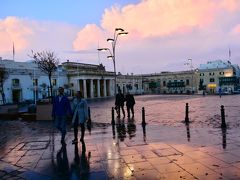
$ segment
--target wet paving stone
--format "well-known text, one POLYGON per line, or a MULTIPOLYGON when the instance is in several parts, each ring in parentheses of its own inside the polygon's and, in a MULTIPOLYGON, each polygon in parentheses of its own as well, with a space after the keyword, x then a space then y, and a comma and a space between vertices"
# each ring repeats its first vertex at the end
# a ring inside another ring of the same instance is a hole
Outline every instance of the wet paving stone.
POLYGON ((76 145, 72 145, 73 131, 68 124, 66 140, 66 146, 62 146, 60 141, 61 137, 58 131, 53 127, 53 123, 49 121, 37 121, 33 122, 13 121, 0 121, 0 125, 5 128, 0 130, 0 135, 4 135, 0 139, 0 179, 101 179, 127 179, 131 180, 140 179, 174 179, 240 179, 240 134, 238 120, 239 122, 240 105, 239 107, 240 96, 234 96, 234 100, 226 96, 221 99, 215 97, 203 98, 199 96, 138 96, 136 99, 136 115, 135 119, 121 119, 116 122, 116 126, 112 126, 109 122, 111 121, 111 112, 106 110, 112 106, 113 100, 107 100, 103 102, 91 102, 89 106, 95 105, 91 108, 93 123, 91 132, 86 130, 85 145, 80 142, 76 145), (223 102, 226 106, 226 116, 228 127, 225 131, 220 128, 220 122, 219 107, 223 102), (188 126, 181 122, 184 118, 184 104, 189 101, 190 109, 190 118, 192 121, 188 126), (143 128, 141 124, 141 107, 145 105, 147 125, 143 128), (232 107, 230 103, 235 103, 234 107, 232 107))

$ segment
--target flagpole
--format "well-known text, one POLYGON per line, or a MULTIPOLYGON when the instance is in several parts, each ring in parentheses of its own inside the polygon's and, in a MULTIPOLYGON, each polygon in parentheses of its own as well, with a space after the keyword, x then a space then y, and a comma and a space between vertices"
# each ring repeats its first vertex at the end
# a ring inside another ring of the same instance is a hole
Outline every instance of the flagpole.
POLYGON ((229 62, 231 59, 231 51, 229 47, 229 62))
POLYGON ((15 59, 15 52, 14 41, 13 44, 13 62, 15 59))

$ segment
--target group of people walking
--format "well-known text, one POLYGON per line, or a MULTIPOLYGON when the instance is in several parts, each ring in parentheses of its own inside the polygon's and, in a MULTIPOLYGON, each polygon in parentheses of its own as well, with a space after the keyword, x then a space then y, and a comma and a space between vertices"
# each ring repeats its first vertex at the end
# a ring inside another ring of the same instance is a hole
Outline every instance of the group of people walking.
POLYGON ((53 100, 52 116, 55 121, 55 125, 57 129, 61 132, 61 143, 65 145, 66 125, 66 120, 68 116, 72 116, 72 125, 74 129, 74 138, 72 142, 73 143, 78 143, 78 127, 80 124, 81 130, 81 136, 80 141, 82 142, 84 141, 85 129, 85 122, 89 119, 88 110, 88 105, 85 99, 83 99, 82 93, 81 91, 77 91, 75 98, 73 100, 72 106, 71 108, 70 102, 66 96, 64 94, 64 89, 65 88, 61 87, 58 90, 58 94, 53 100))
MULTIPOLYGON (((58 95, 53 99, 52 116, 52 117, 55 121, 55 125, 57 129, 61 132, 61 143, 65 145, 66 127, 66 120, 70 115, 72 118, 72 124, 74 131, 74 138, 72 141, 73 145, 74 144, 78 143, 78 128, 80 124, 81 132, 81 136, 80 141, 82 142, 84 141, 85 129, 85 123, 89 118, 87 101, 84 99, 81 91, 77 91, 77 92, 71 106, 69 99, 64 94, 64 89, 63 87, 59 87, 58 91, 58 95)), ((122 110, 123 117, 125 117, 124 103, 126 102, 127 110, 127 116, 130 117, 130 110, 132 114, 132 119, 134 116, 134 110, 135 100, 132 94, 128 93, 124 96, 121 91, 120 89, 119 89, 115 99, 115 108, 117 112, 117 117, 120 118, 120 110, 122 110)))
POLYGON ((127 93, 125 97, 124 96, 124 95, 119 88, 118 93, 117 95, 116 93, 115 104, 115 109, 117 113, 117 117, 120 118, 120 112, 122 109, 123 118, 125 117, 125 113, 124 106, 125 101, 126 101, 127 113, 128 119, 130 116, 130 110, 132 114, 132 119, 134 116, 134 110, 135 100, 133 95, 128 92, 127 93))

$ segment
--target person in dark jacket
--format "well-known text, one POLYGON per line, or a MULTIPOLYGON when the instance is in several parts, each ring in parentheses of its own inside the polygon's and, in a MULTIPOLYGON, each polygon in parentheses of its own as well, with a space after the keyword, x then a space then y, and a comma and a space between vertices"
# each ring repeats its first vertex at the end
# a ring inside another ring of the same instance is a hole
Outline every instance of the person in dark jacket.
POLYGON ((61 132, 61 143, 64 144, 65 144, 66 126, 66 121, 67 115, 71 115, 72 113, 70 103, 68 99, 64 94, 64 89, 63 87, 59 87, 58 91, 59 91, 58 97, 57 95, 53 100, 52 116, 55 121, 55 125, 57 129, 61 132))
POLYGON ((128 117, 130 117, 130 111, 131 109, 132 117, 134 117, 134 110, 135 100, 133 95, 128 92, 125 99, 126 100, 126 104, 127 108, 128 117))
POLYGON ((117 112, 117 117, 120 118, 120 109, 122 109, 123 117, 125 117, 124 103, 125 101, 124 95, 122 93, 120 89, 118 90, 118 94, 116 94, 115 103, 115 108, 117 112))

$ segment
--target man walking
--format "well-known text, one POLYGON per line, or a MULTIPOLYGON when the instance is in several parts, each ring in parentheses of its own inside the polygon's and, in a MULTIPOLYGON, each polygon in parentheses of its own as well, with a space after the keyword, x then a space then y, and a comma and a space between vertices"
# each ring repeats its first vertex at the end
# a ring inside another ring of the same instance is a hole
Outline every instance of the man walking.
POLYGON ((61 143, 64 144, 65 144, 66 126, 66 121, 67 115, 71 115, 72 113, 70 103, 68 99, 64 94, 64 89, 63 87, 59 87, 58 92, 59 92, 58 96, 55 97, 53 101, 52 116, 55 121, 55 125, 57 129, 61 132, 61 143))
POLYGON ((132 117, 134 117, 134 110, 135 100, 133 95, 128 92, 126 96, 126 104, 127 108, 128 118, 130 117, 130 111, 131 109, 132 117))
POLYGON ((118 89, 118 94, 116 94, 115 103, 115 107, 118 115, 117 116, 119 119, 120 117, 120 109, 122 109, 123 117, 124 118, 125 117, 124 104, 125 99, 123 94, 122 94, 120 89, 118 89))

